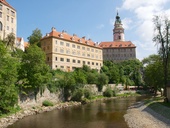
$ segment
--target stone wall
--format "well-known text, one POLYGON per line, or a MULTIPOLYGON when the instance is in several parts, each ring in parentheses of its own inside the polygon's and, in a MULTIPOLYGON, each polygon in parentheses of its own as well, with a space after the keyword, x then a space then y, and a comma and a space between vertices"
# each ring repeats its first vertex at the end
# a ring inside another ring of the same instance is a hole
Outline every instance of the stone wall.
POLYGON ((50 91, 46 88, 42 94, 40 94, 40 92, 36 95, 36 99, 34 93, 32 93, 26 96, 24 95, 21 96, 20 94, 18 103, 21 108, 29 107, 38 106, 40 105, 41 106, 43 101, 46 100, 54 102, 52 103, 57 103, 63 101, 63 98, 62 91, 58 91, 57 93, 50 93, 50 91))
MULTIPOLYGON (((19 96, 19 100, 18 102, 20 103, 18 103, 21 108, 25 108, 28 107, 28 108, 36 106, 41 106, 43 101, 47 100, 49 101, 53 101, 51 102, 56 103, 64 101, 63 95, 62 91, 58 91, 57 93, 50 93, 50 91, 46 88, 44 92, 42 94, 38 93, 35 100, 35 97, 34 93, 32 93, 26 96, 25 95, 19 96)), ((85 85, 85 88, 89 89, 93 94, 98 95, 102 95, 105 90, 106 90, 107 86, 110 86, 114 91, 114 89, 116 85, 114 84, 110 84, 106 86, 103 86, 102 92, 98 92, 98 89, 96 85, 94 84, 90 85, 85 85)))

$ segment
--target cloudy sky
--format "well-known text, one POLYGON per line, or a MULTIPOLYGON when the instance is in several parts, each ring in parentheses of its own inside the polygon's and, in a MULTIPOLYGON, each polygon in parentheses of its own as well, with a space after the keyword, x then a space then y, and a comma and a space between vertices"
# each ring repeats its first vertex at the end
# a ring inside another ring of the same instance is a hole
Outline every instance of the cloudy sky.
POLYGON ((81 37, 86 36, 86 38, 91 38, 94 42, 111 41, 113 40, 113 36, 112 32, 114 25, 115 17, 118 9, 122 22, 125 29, 125 40, 133 42, 137 47, 137 58, 141 60, 151 54, 157 53, 157 47, 152 41, 154 29, 153 28, 153 22, 152 20, 154 15, 158 15, 165 14, 170 16, 170 0, 52 0, 48 1, 42 0, 7 0, 8 3, 14 7, 17 11, 17 37, 24 37, 24 40, 27 41, 27 37, 29 37, 36 28, 40 29, 43 35, 50 32, 52 27, 54 27, 60 32, 63 30, 70 34, 75 34, 81 37))

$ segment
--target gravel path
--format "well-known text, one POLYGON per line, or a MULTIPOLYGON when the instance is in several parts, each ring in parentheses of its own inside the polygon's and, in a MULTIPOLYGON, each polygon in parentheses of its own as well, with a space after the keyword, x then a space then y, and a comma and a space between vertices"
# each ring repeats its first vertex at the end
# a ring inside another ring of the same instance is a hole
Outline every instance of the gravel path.
POLYGON ((124 115, 125 120, 130 128, 170 128, 170 119, 166 118, 165 117, 167 116, 163 116, 167 114, 167 112, 170 112, 170 108, 163 106, 161 106, 161 110, 161 114, 157 114, 160 113, 160 112, 156 112, 154 111, 150 108, 145 105, 141 102, 138 102, 138 103, 133 106, 132 106, 127 110, 127 114, 124 115))

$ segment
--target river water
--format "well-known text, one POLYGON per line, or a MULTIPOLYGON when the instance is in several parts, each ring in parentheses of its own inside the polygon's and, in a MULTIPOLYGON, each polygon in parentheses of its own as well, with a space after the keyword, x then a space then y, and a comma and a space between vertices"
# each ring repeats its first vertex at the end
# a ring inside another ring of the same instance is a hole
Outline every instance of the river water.
POLYGON ((8 127, 9 128, 129 128, 124 120, 123 115, 127 113, 126 112, 127 108, 136 102, 142 100, 147 97, 129 97, 127 98, 123 98, 108 100, 103 101, 99 101, 92 103, 84 105, 61 109, 62 110, 53 110, 53 111, 40 114, 26 117, 23 119, 18 121, 14 124, 8 127))

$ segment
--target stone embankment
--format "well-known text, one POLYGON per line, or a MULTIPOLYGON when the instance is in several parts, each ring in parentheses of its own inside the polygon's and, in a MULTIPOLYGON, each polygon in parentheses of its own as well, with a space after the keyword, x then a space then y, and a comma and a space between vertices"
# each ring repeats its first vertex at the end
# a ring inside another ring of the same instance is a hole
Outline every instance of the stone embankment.
POLYGON ((79 102, 66 102, 64 103, 59 103, 53 106, 46 107, 42 106, 39 106, 31 108, 26 108, 20 111, 15 114, 8 116, 4 118, 0 118, 0 128, 5 128, 10 125, 11 125, 17 121, 18 120, 23 118, 27 116, 33 115, 45 112, 51 111, 55 109, 59 109, 66 108, 68 107, 81 105, 81 103, 79 102))
POLYGON ((170 118, 167 118, 167 114, 170 112, 170 108, 166 107, 162 105, 159 108, 156 112, 149 107, 145 105, 141 102, 138 102, 138 103, 133 106, 132 106, 127 110, 127 114, 124 115, 125 120, 130 128, 170 128, 170 118))

